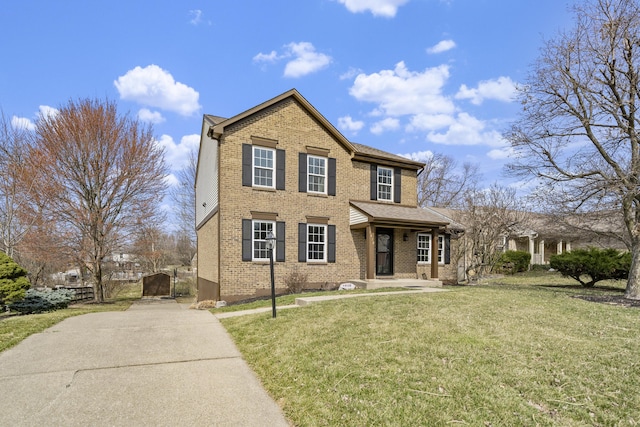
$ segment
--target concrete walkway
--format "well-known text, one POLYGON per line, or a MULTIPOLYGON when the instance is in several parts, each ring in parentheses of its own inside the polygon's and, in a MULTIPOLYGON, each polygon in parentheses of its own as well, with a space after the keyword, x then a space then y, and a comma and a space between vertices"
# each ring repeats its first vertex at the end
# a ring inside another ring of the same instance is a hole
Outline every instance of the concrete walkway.
POLYGON ((0 426, 31 426, 284 426, 289 425, 278 406, 267 394, 216 317, 207 311, 189 310, 171 299, 150 302, 140 301, 124 312, 93 313, 67 319, 41 333, 33 335, 14 347, 0 354, 0 426))

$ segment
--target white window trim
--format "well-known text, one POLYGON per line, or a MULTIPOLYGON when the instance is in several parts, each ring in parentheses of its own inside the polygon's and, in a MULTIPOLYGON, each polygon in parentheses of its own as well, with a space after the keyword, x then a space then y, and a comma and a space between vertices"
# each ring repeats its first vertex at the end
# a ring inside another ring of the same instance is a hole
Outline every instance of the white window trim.
MULTIPOLYGON (((431 260, 431 246, 432 238, 431 234, 423 233, 418 233, 418 236, 416 240, 417 241, 416 245, 417 245, 419 244, 421 235, 422 236, 426 236, 428 239, 428 249, 426 249, 427 253, 427 258, 426 256, 427 261, 418 261, 418 264, 430 264, 431 260)), ((423 249, 416 246, 416 250, 423 249)))
POLYGON ((266 188, 270 188, 275 189, 276 183, 276 150, 271 148, 260 146, 252 145, 252 166, 251 164, 252 171, 252 186, 255 187, 266 188), (255 172, 257 167, 255 164, 255 151, 258 149, 268 151, 272 153, 272 168, 263 167, 259 167, 261 169, 271 170, 271 181, 272 185, 270 186, 256 184, 255 180, 256 176, 255 172))
POLYGON ((306 248, 306 257, 308 263, 327 263, 328 239, 328 228, 326 224, 319 224, 307 223, 306 232, 307 232, 306 241, 307 239, 306 248), (309 238, 309 227, 319 227, 323 229, 324 240, 322 244, 323 248, 323 259, 309 259, 309 255, 310 249, 311 244, 319 244, 316 242, 311 242, 309 238))
MULTIPOLYGON (((425 233, 419 233, 417 238, 416 249, 417 250, 419 249, 417 245, 421 236, 428 236, 429 249, 427 251, 427 261, 418 261, 418 264, 431 264, 432 255, 431 251, 433 246, 432 245, 432 235, 425 233)), ((444 245, 444 235, 440 234, 438 236, 438 264, 444 265, 444 254, 445 250, 444 245)))
MULTIPOLYGON (((255 223, 264 223, 271 224, 271 229, 275 238, 276 223, 275 221, 265 220, 252 220, 251 239, 251 247, 252 261, 256 262, 260 262, 269 261, 269 257, 263 258, 259 258, 255 257, 255 241, 267 241, 260 239, 255 239, 255 223)), ((274 246, 272 251, 273 255, 272 254, 274 261, 276 258, 276 246, 274 240, 274 246)))
POLYGON ((307 193, 323 194, 327 194, 328 180, 328 158, 320 156, 307 155, 307 193), (316 159, 320 159, 324 161, 324 175, 312 174, 309 170, 309 163, 311 158, 316 159), (317 191, 311 190, 310 185, 311 187, 311 183, 310 176, 324 176, 324 191, 317 191))
POLYGON ((379 166, 377 168, 377 200, 390 201, 394 201, 394 171, 392 168, 388 168, 379 166), (381 170, 390 171, 390 180, 391 180, 389 184, 381 183, 380 180, 381 176, 380 174, 381 170), (388 199, 380 197, 380 185, 390 186, 390 190, 389 192, 390 196, 388 199))

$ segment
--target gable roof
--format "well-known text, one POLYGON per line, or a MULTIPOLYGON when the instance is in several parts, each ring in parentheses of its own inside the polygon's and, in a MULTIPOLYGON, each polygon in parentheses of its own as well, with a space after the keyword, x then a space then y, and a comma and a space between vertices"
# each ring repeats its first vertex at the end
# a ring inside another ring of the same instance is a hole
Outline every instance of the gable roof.
POLYGON ((354 160, 381 163, 394 166, 400 166, 411 169, 418 170, 424 168, 424 163, 415 161, 368 146, 351 142, 341 133, 294 88, 237 115, 227 119, 218 116, 210 115, 204 115, 204 121, 210 125, 206 135, 216 139, 224 133, 225 128, 231 125, 278 103, 290 97, 294 99, 306 109, 351 155, 354 160))

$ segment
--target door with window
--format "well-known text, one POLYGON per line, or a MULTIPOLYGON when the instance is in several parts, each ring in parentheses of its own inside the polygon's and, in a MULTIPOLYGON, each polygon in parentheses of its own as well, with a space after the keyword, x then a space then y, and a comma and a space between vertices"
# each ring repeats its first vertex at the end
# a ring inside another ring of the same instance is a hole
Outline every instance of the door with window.
POLYGON ((386 276, 393 275, 393 250, 394 236, 393 229, 387 229, 381 228, 376 230, 376 275, 386 276))

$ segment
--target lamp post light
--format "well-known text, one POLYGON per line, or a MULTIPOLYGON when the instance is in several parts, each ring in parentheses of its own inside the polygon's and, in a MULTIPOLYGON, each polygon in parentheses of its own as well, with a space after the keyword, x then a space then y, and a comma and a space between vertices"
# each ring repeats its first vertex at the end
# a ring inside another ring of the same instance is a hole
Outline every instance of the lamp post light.
POLYGON ((266 238, 266 245, 269 253, 270 267, 271 292, 272 306, 272 318, 276 318, 275 288, 274 270, 273 257, 273 251, 275 244, 276 237, 274 235, 272 231, 268 231, 266 238))

